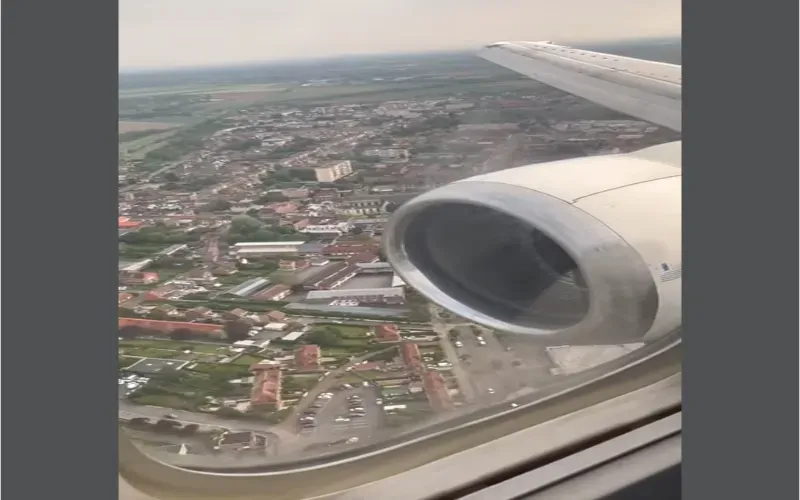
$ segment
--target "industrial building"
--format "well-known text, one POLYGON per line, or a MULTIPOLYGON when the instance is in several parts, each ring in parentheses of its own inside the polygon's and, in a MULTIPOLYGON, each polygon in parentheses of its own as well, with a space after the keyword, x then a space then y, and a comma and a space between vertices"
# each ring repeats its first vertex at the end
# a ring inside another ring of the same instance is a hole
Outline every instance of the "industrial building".
POLYGON ((238 257, 248 257, 264 255, 296 254, 300 253, 300 247, 306 242, 300 241, 284 241, 282 242, 245 242, 237 243, 231 246, 231 253, 238 257))
POLYGON ((308 292, 306 299, 310 301, 315 300, 325 300, 348 299, 368 303, 375 303, 403 301, 405 296, 404 288, 396 287, 398 288, 347 289, 330 290, 332 289, 312 291, 308 292))
POLYGON ((360 273, 366 274, 385 273, 393 273, 393 268, 391 264, 387 262, 372 262, 370 263, 361 263, 357 264, 360 273))
POLYGON ((259 301, 279 301, 287 297, 291 294, 291 287, 281 284, 276 284, 251 296, 249 299, 259 301))
POLYGON ((307 312, 314 313, 325 313, 335 315, 347 314, 356 315, 362 318, 369 318, 371 317, 384 319, 407 318, 411 311, 407 308, 372 307, 366 306, 336 306, 325 304, 295 303, 290 303, 283 309, 292 314, 302 314, 307 312))
POLYGON ((314 275, 303 283, 304 288, 308 290, 329 290, 335 288, 355 276, 358 271, 356 266, 345 262, 337 262, 331 264, 321 272, 314 275))
POLYGON ((238 285, 225 292, 224 295, 232 295, 237 297, 246 298, 270 284, 270 280, 263 278, 254 278, 238 285))

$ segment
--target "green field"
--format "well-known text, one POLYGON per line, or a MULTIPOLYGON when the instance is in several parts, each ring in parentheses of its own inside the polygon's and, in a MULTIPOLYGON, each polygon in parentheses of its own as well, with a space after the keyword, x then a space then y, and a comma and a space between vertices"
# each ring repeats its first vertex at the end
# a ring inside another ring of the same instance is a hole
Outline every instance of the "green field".
MULTIPOLYGON (((203 355, 216 355, 223 356, 228 355, 228 350, 226 345, 207 344, 187 341, 180 341, 145 339, 128 339, 118 341, 118 352, 121 360, 132 360, 124 366, 126 367, 139 359, 135 358, 154 358, 192 361, 203 355), (186 350, 191 350, 191 353, 185 353, 186 350)), ((120 370, 124 365, 120 360, 120 370)))
POLYGON ((239 93, 256 92, 279 91, 283 90, 282 85, 272 84, 247 84, 233 85, 220 84, 216 85, 195 85, 152 87, 125 89, 119 91, 119 98, 148 97, 174 95, 200 95, 224 93, 239 93))
POLYGON ((127 159, 134 160, 143 159, 148 152, 156 149, 164 145, 168 139, 174 135, 180 128, 176 126, 175 128, 145 136, 126 141, 122 139, 119 145, 119 155, 127 159))

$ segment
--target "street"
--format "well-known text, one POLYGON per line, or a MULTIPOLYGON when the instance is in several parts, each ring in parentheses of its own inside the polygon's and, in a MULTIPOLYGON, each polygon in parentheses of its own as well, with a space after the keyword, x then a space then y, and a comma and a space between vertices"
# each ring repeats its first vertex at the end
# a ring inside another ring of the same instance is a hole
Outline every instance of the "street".
POLYGON ((166 414, 174 415, 176 420, 185 424, 195 424, 222 428, 240 431, 251 431, 263 434, 274 434, 279 440, 291 440, 294 436, 293 434, 273 425, 256 421, 248 421, 223 418, 210 414, 152 406, 135 405, 124 399, 119 399, 119 417, 130 418, 142 417, 156 420, 164 418, 166 414))

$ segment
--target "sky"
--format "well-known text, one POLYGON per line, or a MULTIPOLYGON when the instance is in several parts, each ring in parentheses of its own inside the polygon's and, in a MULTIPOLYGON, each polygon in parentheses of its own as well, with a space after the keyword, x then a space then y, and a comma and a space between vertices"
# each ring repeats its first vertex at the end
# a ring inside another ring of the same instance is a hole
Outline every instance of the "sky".
POLYGON ((467 49, 502 40, 551 40, 558 43, 594 42, 681 35, 681 0, 119 0, 119 64, 124 69, 214 65, 359 54, 467 49))

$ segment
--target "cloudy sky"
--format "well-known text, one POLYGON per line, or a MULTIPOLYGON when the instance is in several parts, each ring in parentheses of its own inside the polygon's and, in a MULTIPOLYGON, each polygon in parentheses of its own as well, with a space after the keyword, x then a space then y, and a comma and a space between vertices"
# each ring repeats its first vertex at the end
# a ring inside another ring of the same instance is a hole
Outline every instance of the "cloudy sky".
POLYGON ((119 61, 122 68, 190 66, 384 52, 409 52, 476 47, 489 42, 508 39, 549 40, 564 42, 616 40, 642 37, 679 35, 681 26, 680 0, 119 0, 119 61))

